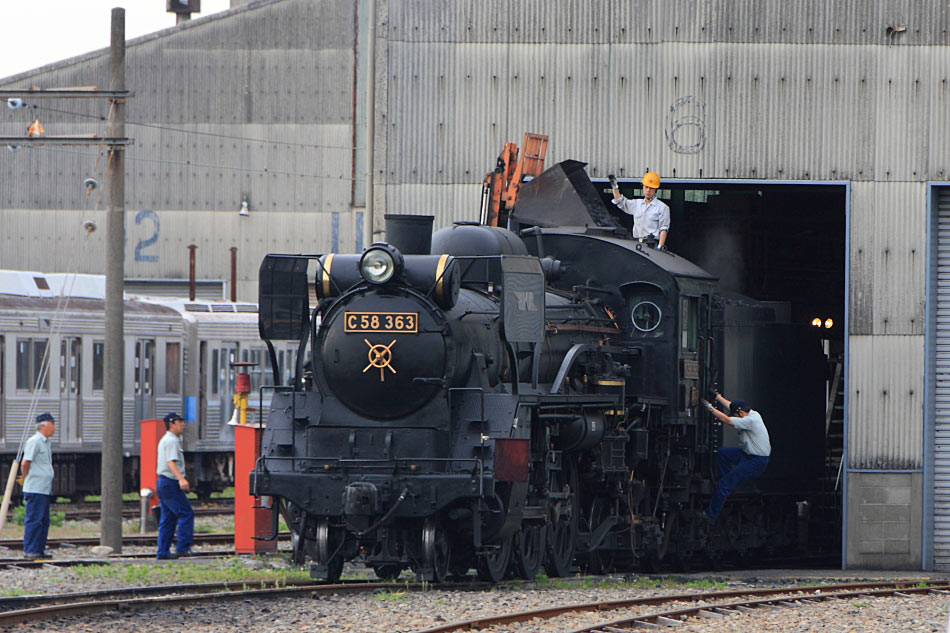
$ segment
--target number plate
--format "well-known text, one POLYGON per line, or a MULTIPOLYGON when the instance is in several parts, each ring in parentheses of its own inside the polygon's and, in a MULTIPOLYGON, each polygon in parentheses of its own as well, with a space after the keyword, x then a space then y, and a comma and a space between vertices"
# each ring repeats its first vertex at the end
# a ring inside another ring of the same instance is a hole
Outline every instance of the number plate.
POLYGON ((370 333, 374 332, 381 333, 395 332, 404 333, 418 333, 418 313, 365 312, 344 312, 344 331, 348 333, 370 333))

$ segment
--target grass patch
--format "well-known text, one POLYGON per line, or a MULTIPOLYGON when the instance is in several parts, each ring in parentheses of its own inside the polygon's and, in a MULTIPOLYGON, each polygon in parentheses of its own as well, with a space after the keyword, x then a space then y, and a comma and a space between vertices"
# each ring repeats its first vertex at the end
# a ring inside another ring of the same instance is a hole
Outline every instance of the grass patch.
POLYGON ((234 498, 234 486, 225 488, 222 492, 211 492, 210 498, 214 499, 225 498, 234 498))
POLYGON ((29 593, 21 589, 17 588, 1 589, 0 592, 0 596, 5 597, 14 597, 19 596, 30 595, 29 593))
MULTIPOLYGON (((25 515, 26 511, 24 505, 14 507, 11 511, 9 519, 12 524, 20 525, 24 525, 25 521, 25 515)), ((65 512, 61 511, 52 511, 50 514, 50 522, 51 526, 62 526, 65 521, 65 512)))
MULTIPOLYGON (((140 496, 138 492, 127 492, 122 495, 122 501, 136 501, 140 499, 140 496)), ((96 503, 101 502, 101 495, 88 495, 83 498, 85 502, 96 503)))
POLYGON ((250 569, 239 559, 232 559, 216 567, 200 563, 179 561, 158 564, 100 565, 82 565, 71 568, 79 579, 109 579, 133 585, 228 582, 254 584, 262 582, 273 582, 284 583, 310 580, 308 572, 294 569, 250 569))
POLYGON ((408 594, 404 591, 387 591, 378 593, 374 596, 374 600, 384 602, 395 602, 408 600, 408 594))

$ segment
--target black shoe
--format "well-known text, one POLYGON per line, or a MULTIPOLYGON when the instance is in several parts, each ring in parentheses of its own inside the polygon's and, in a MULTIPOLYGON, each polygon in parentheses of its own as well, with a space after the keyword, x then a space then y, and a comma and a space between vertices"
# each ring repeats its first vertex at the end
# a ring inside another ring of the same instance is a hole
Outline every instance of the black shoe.
POLYGON ((182 551, 176 552, 176 556, 179 557, 189 557, 193 556, 193 552, 190 550, 186 550, 188 551, 182 551))
POLYGON ((41 559, 45 560, 52 559, 52 555, 45 553, 36 556, 36 559, 41 559))
POLYGON ((715 518, 708 515, 706 511, 704 510, 700 515, 702 520, 708 523, 711 523, 715 521, 715 518))
POLYGON ((180 558, 178 553, 168 553, 166 554, 156 554, 156 559, 161 560, 168 560, 180 558))

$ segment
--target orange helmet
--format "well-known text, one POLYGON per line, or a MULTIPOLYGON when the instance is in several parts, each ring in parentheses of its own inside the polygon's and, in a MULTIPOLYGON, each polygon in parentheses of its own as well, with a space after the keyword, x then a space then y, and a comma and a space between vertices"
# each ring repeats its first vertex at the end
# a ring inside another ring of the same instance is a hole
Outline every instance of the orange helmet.
POLYGON ((660 188, 660 178, 658 174, 651 171, 647 171, 643 177, 641 182, 644 186, 649 187, 656 189, 660 188))

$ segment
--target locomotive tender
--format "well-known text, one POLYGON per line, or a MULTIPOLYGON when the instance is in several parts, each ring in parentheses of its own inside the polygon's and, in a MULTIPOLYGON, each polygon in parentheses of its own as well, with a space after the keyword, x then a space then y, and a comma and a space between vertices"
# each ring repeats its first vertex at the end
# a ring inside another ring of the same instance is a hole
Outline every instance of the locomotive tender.
POLYGON ((338 580, 345 561, 361 561, 387 579, 410 567, 420 578, 437 581, 475 569, 482 578, 496 582, 510 574, 532 579, 543 568, 550 576, 565 576, 576 563, 591 571, 644 568, 701 556, 714 561, 731 554, 801 545, 807 534, 807 506, 822 469, 824 377, 820 344, 809 331, 787 324, 782 306, 719 295, 716 278, 683 258, 630 239, 599 200, 580 163, 567 160, 523 186, 511 224, 521 232, 463 222, 433 234, 430 248, 389 230, 390 243, 375 243, 361 255, 268 255, 260 269, 260 330, 265 342, 294 341, 313 350, 310 364, 299 362, 293 384, 274 389, 259 460, 251 476, 251 494, 273 497, 274 523, 280 511, 291 529, 296 562, 311 558, 313 577, 338 580), (745 398, 763 413, 774 441, 773 464, 761 480, 738 489, 715 524, 698 519, 714 486, 715 449, 723 443, 723 431, 698 404, 700 399, 719 378, 741 376, 741 395, 726 381, 719 382, 725 393, 745 398), (308 265, 312 260, 318 304, 310 311, 308 265), (772 410, 775 397, 794 399, 772 410))

